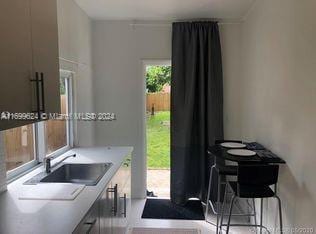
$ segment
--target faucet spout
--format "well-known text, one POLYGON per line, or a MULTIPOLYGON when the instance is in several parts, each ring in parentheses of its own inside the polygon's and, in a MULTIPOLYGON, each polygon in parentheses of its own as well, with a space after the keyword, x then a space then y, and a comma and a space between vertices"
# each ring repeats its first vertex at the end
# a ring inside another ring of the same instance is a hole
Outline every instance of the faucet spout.
POLYGON ((72 154, 74 155, 70 155, 65 157, 60 161, 56 163, 52 166, 51 163, 52 157, 49 157, 45 159, 45 167, 46 173, 50 173, 52 168, 56 167, 57 166, 67 159, 71 157, 76 157, 76 154, 72 154))

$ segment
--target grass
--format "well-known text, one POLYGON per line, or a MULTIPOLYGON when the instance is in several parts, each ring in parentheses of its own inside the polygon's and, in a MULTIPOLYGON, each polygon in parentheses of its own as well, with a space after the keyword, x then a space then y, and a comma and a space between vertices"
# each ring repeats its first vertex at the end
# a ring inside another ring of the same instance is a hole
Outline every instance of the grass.
POLYGON ((165 111, 163 112, 156 112, 154 116, 148 115, 147 120, 147 164, 149 169, 170 169, 170 124, 166 125, 161 123, 170 123, 170 111, 165 111))

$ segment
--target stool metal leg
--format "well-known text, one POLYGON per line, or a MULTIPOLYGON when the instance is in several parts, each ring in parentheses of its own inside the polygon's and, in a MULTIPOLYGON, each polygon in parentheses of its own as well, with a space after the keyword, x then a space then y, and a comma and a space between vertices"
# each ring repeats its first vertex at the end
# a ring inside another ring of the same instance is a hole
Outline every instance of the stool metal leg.
POLYGON ((227 189, 227 185, 226 183, 225 188, 224 197, 222 205, 221 213, 220 226, 220 234, 222 230, 223 221, 224 213, 225 213, 226 201, 227 197, 227 193, 228 187, 227 189))
POLYGON ((280 226, 280 233, 283 233, 283 229, 282 214, 281 203, 281 199, 277 196, 275 194, 275 197, 278 201, 279 212, 280 226))
POLYGON ((216 233, 218 233, 219 223, 220 208, 220 204, 221 188, 221 177, 218 173, 218 181, 217 196, 216 212, 216 233))
MULTIPOLYGON (((254 220, 256 227, 257 225, 257 219, 256 214, 255 199, 254 198, 252 199, 253 207, 254 220)), ((256 234, 257 232, 257 227, 256 228, 256 234)))
POLYGON ((214 164, 211 168, 209 179, 209 183, 207 196, 206 207, 205 215, 205 219, 208 223, 207 217, 208 217, 209 206, 210 194, 212 182, 213 168, 214 170, 215 166, 214 164))
POLYGON ((263 198, 261 198, 260 213, 260 234, 262 234, 262 228, 263 214, 263 198))
POLYGON ((231 200, 229 211, 229 213, 227 225, 226 234, 230 233, 229 232, 229 230, 231 218, 233 205, 236 197, 234 194, 231 200))

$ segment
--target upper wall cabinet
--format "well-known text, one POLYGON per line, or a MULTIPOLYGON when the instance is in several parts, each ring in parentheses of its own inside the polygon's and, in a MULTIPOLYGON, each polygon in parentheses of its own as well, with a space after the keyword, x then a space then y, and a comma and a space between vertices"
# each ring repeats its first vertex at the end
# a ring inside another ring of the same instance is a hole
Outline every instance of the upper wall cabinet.
POLYGON ((0 130, 21 126, 30 123, 37 121, 35 120, 4 120, 7 116, 2 112, 17 113, 60 113, 59 78, 58 43, 57 8, 56 0, 1 0, 0 5, 0 32, 1 36, 0 51, 0 118, 0 130))
POLYGON ((60 104, 59 81, 59 63, 58 40, 57 13, 57 5, 56 0, 31 0, 31 15, 33 59, 33 71, 38 72, 43 74, 45 96, 44 103, 42 103, 42 107, 46 113, 50 113, 60 112, 60 104))

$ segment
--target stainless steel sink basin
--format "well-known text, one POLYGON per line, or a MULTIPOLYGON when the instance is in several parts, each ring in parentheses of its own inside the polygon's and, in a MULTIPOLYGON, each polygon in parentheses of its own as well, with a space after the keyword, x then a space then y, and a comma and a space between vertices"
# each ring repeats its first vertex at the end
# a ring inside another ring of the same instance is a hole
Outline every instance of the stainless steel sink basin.
POLYGON ((51 183, 73 183, 89 185, 96 185, 103 176, 111 166, 111 164, 107 163, 104 163, 100 164, 65 164, 54 171, 42 179, 41 178, 40 182, 51 183))
POLYGON ((48 174, 44 172, 37 175, 31 179, 25 182, 25 184, 50 183, 67 183, 84 184, 90 186, 96 185, 105 174, 112 165, 112 163, 97 163, 95 164, 64 164, 50 173, 48 174))

